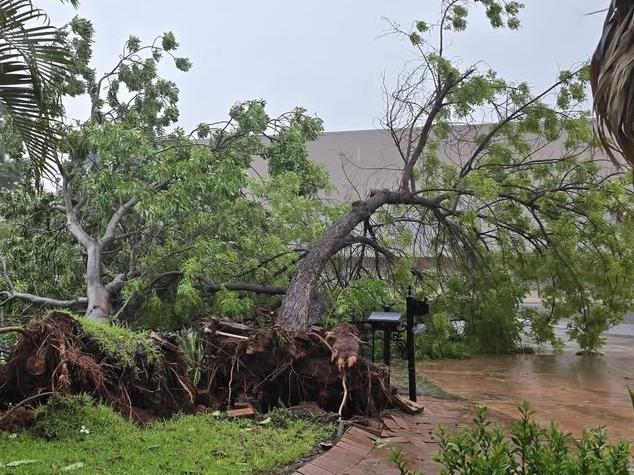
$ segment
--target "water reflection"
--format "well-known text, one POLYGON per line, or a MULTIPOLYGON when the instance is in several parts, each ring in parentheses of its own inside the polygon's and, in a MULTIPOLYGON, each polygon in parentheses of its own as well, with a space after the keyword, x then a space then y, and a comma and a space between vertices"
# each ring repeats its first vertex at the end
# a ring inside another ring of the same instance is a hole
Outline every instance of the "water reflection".
POLYGON ((634 388, 634 338, 615 336, 608 336, 602 357, 582 356, 576 355, 578 347, 569 343, 561 353, 546 349, 534 355, 492 356, 477 356, 468 360, 449 360, 419 363, 419 370, 430 380, 446 392, 489 407, 512 417, 517 415, 516 406, 525 400, 530 402, 536 412, 536 418, 543 422, 556 421, 566 430, 578 436, 584 427, 607 425, 611 438, 627 438, 634 441, 634 413, 627 389, 628 384, 634 388))

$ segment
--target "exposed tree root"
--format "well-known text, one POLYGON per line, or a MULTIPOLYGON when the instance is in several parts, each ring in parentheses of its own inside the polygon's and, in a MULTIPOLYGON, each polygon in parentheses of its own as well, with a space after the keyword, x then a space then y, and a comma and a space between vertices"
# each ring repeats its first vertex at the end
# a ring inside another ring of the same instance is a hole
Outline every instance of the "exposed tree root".
POLYGON ((391 390, 387 384, 387 375, 385 370, 370 363, 359 356, 359 340, 355 326, 341 323, 325 334, 317 330, 307 332, 289 333, 278 327, 255 329, 216 318, 210 318, 202 324, 204 353, 203 370, 199 394, 199 402, 211 406, 249 402, 260 410, 265 411, 280 405, 293 406, 303 402, 316 402, 322 409, 335 413, 341 412, 344 417, 359 414, 374 415, 390 404, 391 390))
POLYGON ((153 333, 150 338, 156 349, 158 357, 148 354, 145 346, 139 344, 131 362, 117 356, 116 351, 106 351, 77 320, 68 314, 52 312, 31 322, 24 330, 22 338, 12 353, 7 364, 0 368, 0 409, 42 393, 80 394, 86 393, 111 404, 123 413, 138 421, 142 421, 150 417, 165 416, 181 411, 192 411, 194 407, 193 398, 195 391, 186 376, 186 367, 182 355, 175 344, 153 333))
POLYGON ((202 408, 227 409, 249 403, 262 412, 280 406, 290 407, 309 402, 316 403, 321 409, 344 417, 375 414, 390 404, 391 394, 385 370, 369 363, 359 356, 359 340, 355 327, 341 323, 326 333, 316 329, 306 332, 289 333, 278 327, 254 328, 213 317, 201 324, 202 359, 199 363, 201 376, 197 389, 191 382, 183 353, 179 350, 176 338, 157 334, 139 335, 127 332, 128 341, 119 343, 118 338, 110 338, 110 344, 74 316, 54 311, 33 321, 21 331, 22 337, 6 364, 0 368, 0 412, 12 404, 41 403, 49 393, 73 394, 86 393, 113 406, 125 415, 138 422, 202 408))

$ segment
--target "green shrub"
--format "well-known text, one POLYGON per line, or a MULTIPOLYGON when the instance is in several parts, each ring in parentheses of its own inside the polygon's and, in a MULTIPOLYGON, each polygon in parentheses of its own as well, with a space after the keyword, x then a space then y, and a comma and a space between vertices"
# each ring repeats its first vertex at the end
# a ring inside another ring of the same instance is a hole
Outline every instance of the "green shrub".
POLYGON ((96 404, 89 395, 69 396, 59 396, 55 395, 50 398, 46 404, 37 408, 36 415, 38 432, 44 437, 50 440, 62 440, 71 439, 82 440, 88 435, 114 435, 132 427, 132 425, 109 407, 101 404, 96 404))
MULTIPOLYGON (((531 418, 532 414, 527 403, 520 407, 521 418, 512 424, 508 435, 498 426, 487 420, 485 407, 479 408, 472 427, 465 428, 452 435, 448 435, 442 427, 439 431, 440 439, 440 451, 435 460, 442 464, 441 474, 446 475, 480 474, 485 475, 627 475, 631 444, 625 441, 614 444, 607 444, 607 434, 604 428, 591 429, 584 431, 581 440, 577 441, 569 434, 562 431, 553 423, 545 429, 531 418)), ((402 475, 416 475, 414 471, 410 470, 402 454, 397 452, 391 457, 402 475)))
MULTIPOLYGON (((442 291, 432 300, 432 308, 435 313, 445 313, 450 316, 463 319, 465 323, 464 332, 464 340, 471 353, 510 354, 515 352, 520 344, 523 325, 518 319, 522 300, 529 290, 521 281, 499 270, 499 280, 495 284, 490 280, 476 274, 468 274, 456 273, 448 276, 442 287, 442 291)), ((492 270, 501 264, 493 256, 490 265, 492 270)))
POLYGON ((6 333, 4 334, 0 334, 0 365, 6 364, 6 360, 8 357, 12 349, 15 345, 18 339, 18 333, 6 333))
POLYGON ((451 323, 449 316, 445 313, 437 313, 427 320, 424 331, 416 335, 415 347, 417 359, 465 358, 470 356, 468 349, 461 337, 451 323))
POLYGON ((192 328, 182 329, 179 333, 180 339, 180 350, 184 353, 187 366, 188 375, 195 387, 197 387, 202 375, 204 354, 202 341, 198 332, 192 328))

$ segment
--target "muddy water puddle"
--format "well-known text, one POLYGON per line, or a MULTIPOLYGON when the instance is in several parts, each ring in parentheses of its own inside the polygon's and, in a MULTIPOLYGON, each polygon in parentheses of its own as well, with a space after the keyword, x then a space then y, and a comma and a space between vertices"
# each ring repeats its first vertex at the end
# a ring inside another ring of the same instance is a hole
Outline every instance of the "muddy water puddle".
POLYGON ((557 352, 548 349, 533 355, 476 356, 467 360, 447 360, 418 363, 417 371, 447 394, 463 398, 476 404, 482 404, 511 417, 517 417, 517 406, 527 400, 536 412, 535 418, 544 423, 555 421, 565 430, 578 437, 585 427, 607 426, 611 439, 625 438, 634 441, 634 412, 627 389, 628 385, 634 389, 634 338, 608 337, 602 356, 581 356, 576 354, 578 348, 569 343, 563 351, 557 352))

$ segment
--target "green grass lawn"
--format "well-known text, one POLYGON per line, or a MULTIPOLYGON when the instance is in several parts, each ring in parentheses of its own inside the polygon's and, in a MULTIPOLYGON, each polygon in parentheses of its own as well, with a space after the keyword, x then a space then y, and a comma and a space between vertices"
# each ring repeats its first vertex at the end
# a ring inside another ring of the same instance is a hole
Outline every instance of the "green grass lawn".
POLYGON ((176 417, 167 421, 157 421, 141 429, 102 406, 85 406, 69 411, 69 407, 52 407, 39 413, 40 424, 37 435, 30 432, 9 433, 0 431, 0 474, 46 474, 69 473, 102 474, 221 474, 276 473, 278 469, 293 462, 310 453, 319 442, 328 439, 331 434, 331 428, 277 414, 259 421, 243 420, 234 421, 210 414, 202 414, 176 417))

